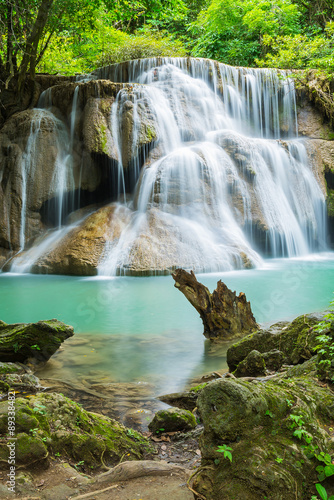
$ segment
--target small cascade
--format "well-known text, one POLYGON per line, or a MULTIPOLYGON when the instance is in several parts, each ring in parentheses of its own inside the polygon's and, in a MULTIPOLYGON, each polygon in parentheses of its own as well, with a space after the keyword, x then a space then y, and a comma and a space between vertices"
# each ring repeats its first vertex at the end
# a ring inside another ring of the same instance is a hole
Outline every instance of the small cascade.
POLYGON ((37 108, 46 109, 50 110, 52 107, 52 88, 50 87, 42 92, 40 96, 38 101, 37 108))
POLYGON ((41 124, 44 114, 37 112, 34 119, 31 121, 30 132, 27 143, 25 152, 24 152, 22 160, 21 171, 22 180, 21 187, 22 192, 21 197, 22 202, 21 209, 20 238, 20 251, 24 250, 26 239, 26 226, 27 204, 27 199, 29 195, 28 181, 34 177, 34 168, 37 162, 37 139, 40 132, 41 124))
MULTIPOLYGON (((43 164, 44 160, 45 148, 50 148, 54 151, 53 158, 53 164, 50 170, 46 170, 45 175, 50 175, 49 192, 46 198, 50 200, 47 205, 44 216, 48 224, 55 227, 59 230, 52 239, 57 241, 66 216, 77 208, 74 201, 75 184, 73 170, 73 155, 72 157, 74 135, 75 117, 77 105, 77 88, 74 94, 70 133, 65 124, 52 113, 52 97, 51 88, 42 93, 38 103, 39 107, 33 110, 33 116, 31 120, 30 131, 25 150, 22 157, 21 170, 22 181, 20 235, 20 248, 17 259, 13 261, 12 270, 18 272, 16 265, 21 266, 22 269, 29 269, 31 265, 22 262, 27 258, 19 254, 25 249, 28 240, 27 233, 27 219, 30 210, 29 205, 35 197, 36 180, 41 181, 45 168, 43 164)), ((42 251, 45 243, 38 252, 42 251)))
POLYGON ((47 256, 52 250, 54 250, 67 234, 78 226, 83 221, 77 221, 79 222, 49 232, 35 242, 35 245, 26 251, 21 253, 16 257, 13 260, 11 267, 11 272, 16 273, 27 273, 31 272, 33 265, 37 262, 39 258, 47 256))
POLYGON ((78 100, 79 86, 76 86, 73 97, 72 109, 70 119, 70 151, 73 151, 74 142, 74 138, 76 123, 78 108, 78 100))

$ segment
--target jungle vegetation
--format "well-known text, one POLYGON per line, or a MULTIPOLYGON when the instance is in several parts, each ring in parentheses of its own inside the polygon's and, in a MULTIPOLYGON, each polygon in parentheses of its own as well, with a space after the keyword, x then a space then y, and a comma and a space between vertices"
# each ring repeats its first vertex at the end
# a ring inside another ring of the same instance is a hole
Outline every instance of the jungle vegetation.
POLYGON ((216 59, 227 64, 260 67, 273 67, 302 69, 318 68, 334 72, 334 0, 328 0, 7 0, 0 0, 0 76, 2 88, 7 87, 14 77, 20 89, 27 74, 32 81, 36 72, 57 73, 65 75, 88 72, 99 66, 135 58, 158 56, 190 56, 216 59))

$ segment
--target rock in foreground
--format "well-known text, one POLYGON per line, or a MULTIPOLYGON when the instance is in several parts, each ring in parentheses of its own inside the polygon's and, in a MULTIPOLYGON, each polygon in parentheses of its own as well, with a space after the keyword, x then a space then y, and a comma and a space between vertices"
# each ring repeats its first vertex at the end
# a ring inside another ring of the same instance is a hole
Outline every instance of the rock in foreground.
MULTIPOLYGON (((16 453, 17 465, 28 467, 34 463, 46 461, 51 451, 57 455, 88 467, 95 468, 103 465, 114 466, 126 455, 128 460, 138 459, 142 458, 144 452, 149 450, 149 443, 142 435, 135 431, 126 428, 122 425, 107 417, 86 411, 73 401, 60 394, 39 394, 28 399, 19 398, 15 400, 16 416, 16 453)), ((0 402, 0 434, 4 436, 8 429, 8 401, 0 402)), ((7 468, 9 449, 5 438, 0 444, 0 463, 7 468)))
POLYGON ((198 409, 205 429, 200 439, 200 447, 202 454, 202 467, 194 483, 194 489, 208 500, 234 499, 255 500, 266 498, 273 500, 298 500, 310 498, 316 493, 314 485, 317 481, 316 467, 322 464, 314 456, 322 452, 333 454, 334 446, 328 428, 334 416, 334 393, 319 385, 313 377, 303 377, 292 379, 282 377, 276 380, 250 382, 238 380, 224 379, 210 383, 201 392, 198 399, 198 409), (228 445, 232 450, 232 463, 219 452, 219 446, 228 445))

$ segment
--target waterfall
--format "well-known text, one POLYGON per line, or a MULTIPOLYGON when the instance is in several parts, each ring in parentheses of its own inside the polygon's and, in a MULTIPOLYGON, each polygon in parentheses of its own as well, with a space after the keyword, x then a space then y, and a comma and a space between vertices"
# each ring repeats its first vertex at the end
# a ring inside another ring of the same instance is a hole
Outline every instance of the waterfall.
MULTIPOLYGON (((310 166, 304 143, 297 136, 296 102, 293 79, 285 73, 266 69, 235 68, 208 60, 158 58, 128 62, 125 73, 123 65, 102 68, 93 74, 93 78, 106 78, 121 82, 129 81, 138 83, 132 92, 136 100, 145 100, 156 122, 160 155, 157 160, 144 163, 137 184, 132 215, 119 240, 107 245, 98 270, 99 274, 125 273, 134 268, 133 257, 145 238, 151 243, 143 247, 142 252, 156 246, 162 251, 158 232, 174 255, 174 266, 182 265, 200 271, 228 270, 248 265, 260 265, 262 255, 293 257, 326 248, 326 228, 325 199, 310 166), (161 227, 168 228, 168 237, 162 234, 161 227)), ((152 251, 150 262, 152 269, 159 270, 159 260, 152 251)), ((118 149, 125 139, 119 138, 118 149)))
POLYGON ((264 257, 296 257, 326 249, 327 230, 325 197, 307 154, 305 139, 298 138, 298 130, 294 81, 286 72, 266 69, 237 68, 209 60, 182 58, 154 58, 133 61, 102 68, 80 79, 73 93, 73 100, 66 127, 52 112, 52 92, 44 92, 39 105, 48 109, 36 110, 37 121, 32 122, 22 170, 22 198, 21 247, 25 247, 24 230, 28 198, 27 177, 32 176, 43 115, 50 119, 56 132, 56 158, 51 181, 53 224, 59 230, 45 239, 16 264, 22 269, 30 269, 33 263, 49 253, 68 232, 61 230, 65 216, 76 208, 74 201, 73 153, 76 137, 82 137, 82 122, 78 104, 79 85, 87 85, 87 90, 96 87, 96 107, 99 118, 103 117, 103 138, 90 139, 92 144, 104 144, 104 150, 94 150, 94 161, 108 158, 106 171, 114 184, 110 199, 95 199, 95 203, 111 204, 109 217, 110 229, 96 243, 101 258, 96 272, 101 275, 165 273, 176 267, 190 268, 196 271, 222 271, 261 265, 264 257), (108 96, 109 87, 105 80, 118 83, 117 95, 108 96))
MULTIPOLYGON (((31 252, 26 256, 19 254, 25 249, 27 241, 27 219, 30 209, 29 205, 36 197, 36 179, 43 177, 45 147, 54 149, 54 154, 47 199, 51 199, 52 203, 48 205, 46 217, 50 223, 58 229, 58 235, 62 234, 61 229, 65 216, 75 210, 74 198, 75 183, 73 173, 73 156, 72 158, 78 92, 76 88, 74 94, 70 125, 70 132, 63 122, 52 113, 52 96, 51 89, 48 89, 41 94, 38 104, 39 107, 33 110, 30 127, 30 132, 22 158, 20 169, 21 173, 21 196, 20 247, 17 258, 14 258, 11 270, 15 272, 24 272, 32 266, 31 255, 42 255, 41 251, 47 248, 43 239, 42 248, 31 252), (50 139, 45 139, 46 131, 50 139)), ((53 245, 59 238, 55 237, 45 238, 53 245)))

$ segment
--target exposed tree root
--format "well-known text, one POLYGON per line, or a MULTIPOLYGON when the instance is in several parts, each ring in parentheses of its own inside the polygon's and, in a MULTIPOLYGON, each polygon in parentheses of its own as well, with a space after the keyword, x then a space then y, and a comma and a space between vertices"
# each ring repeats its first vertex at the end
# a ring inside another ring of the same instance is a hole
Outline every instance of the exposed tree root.
POLYGON ((185 473, 187 470, 179 466, 169 464, 163 461, 144 460, 142 461, 129 461, 121 463, 108 471, 97 476, 93 481, 94 483, 113 482, 125 481, 136 478, 146 476, 158 476, 185 473))

